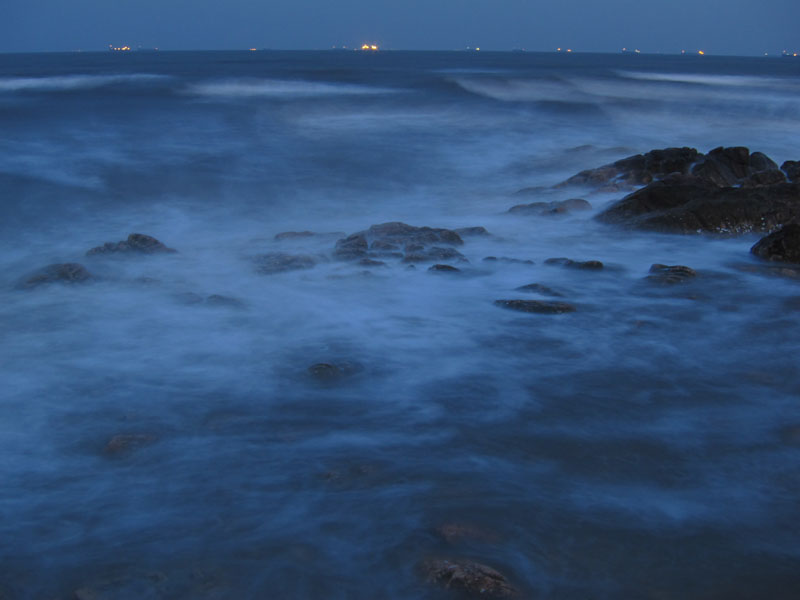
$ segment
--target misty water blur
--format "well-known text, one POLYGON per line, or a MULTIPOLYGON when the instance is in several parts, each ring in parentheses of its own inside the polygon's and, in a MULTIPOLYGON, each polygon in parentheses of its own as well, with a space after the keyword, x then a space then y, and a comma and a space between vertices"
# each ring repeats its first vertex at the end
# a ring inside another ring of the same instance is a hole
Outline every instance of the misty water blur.
POLYGON ((797 479, 800 378, 796 367, 798 284, 742 271, 757 235, 720 239, 621 232, 592 221, 594 213, 623 194, 558 188, 515 196, 519 189, 553 185, 580 170, 657 147, 746 145, 778 161, 798 158, 800 91, 796 61, 628 56, 435 53, 135 53, 0 56, 0 234, 0 332, 3 342, 0 418, 0 598, 71 598, 76 588, 108 589, 109 597, 440 598, 450 593, 425 582, 416 569, 427 556, 465 555, 500 569, 526 594, 557 598, 790 598, 800 582, 797 479), (335 240, 389 220, 445 228, 484 226, 491 236, 464 236, 462 274, 433 273, 395 261, 373 268, 334 260, 335 240), (556 290, 579 309, 566 315, 527 315, 497 308, 495 299, 536 298, 514 289, 536 281, 556 290), (88 284, 17 289, 19 281, 46 264, 80 262, 96 277, 88 284), (92 247, 125 239, 131 231, 153 235, 179 253, 142 256, 84 255, 92 247), (582 195, 594 209, 561 217, 522 217, 505 213, 514 204, 582 195), (679 289, 652 288, 642 281, 652 263, 688 264, 702 275, 679 289), (257 272, 257 256, 272 252, 312 255, 316 267, 268 275, 257 272), (453 521, 493 531, 493 541, 452 547, 432 532, 453 521), (342 381, 318 382, 307 371, 315 362, 354 365, 342 381), (546 258, 604 261, 603 272, 577 271, 544 264, 546 258), (108 453, 108 441, 119 435, 140 436, 129 452, 108 453), (276 240, 278 232, 310 230, 315 236, 276 240))

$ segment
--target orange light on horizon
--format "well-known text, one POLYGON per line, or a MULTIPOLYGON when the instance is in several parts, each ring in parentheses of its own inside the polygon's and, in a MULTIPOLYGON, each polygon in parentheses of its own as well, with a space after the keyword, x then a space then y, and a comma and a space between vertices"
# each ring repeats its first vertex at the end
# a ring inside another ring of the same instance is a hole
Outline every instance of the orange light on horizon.
POLYGON ((705 55, 705 52, 703 50, 699 50, 698 53, 700 55, 705 55))

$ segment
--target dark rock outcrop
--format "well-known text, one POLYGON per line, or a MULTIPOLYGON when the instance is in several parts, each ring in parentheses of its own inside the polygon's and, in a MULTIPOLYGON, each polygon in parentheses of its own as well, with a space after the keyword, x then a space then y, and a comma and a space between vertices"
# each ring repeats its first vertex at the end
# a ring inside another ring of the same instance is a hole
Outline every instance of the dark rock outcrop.
MULTIPOLYGON (((466 261, 465 257, 453 247, 463 245, 463 240, 456 231, 441 228, 417 227, 398 222, 390 222, 371 226, 368 230, 355 233, 337 241, 334 251, 335 258, 342 260, 356 260, 382 258, 402 258, 405 263, 422 262, 434 262, 452 260, 466 261)), ((471 235, 481 235, 477 230, 482 228, 469 228, 471 235)))
POLYGON ((559 314, 573 312, 577 309, 572 305, 564 302, 550 301, 513 299, 511 300, 497 300, 493 303, 499 307, 528 313, 551 314, 559 314))
POLYGON ((512 214, 536 216, 548 216, 561 215, 576 211, 584 211, 592 208, 590 203, 585 200, 578 198, 573 198, 568 200, 547 202, 536 202, 528 204, 520 204, 512 207, 507 211, 512 214))
POLYGON ((134 253, 145 254, 168 253, 176 253, 176 250, 168 247, 155 238, 144 234, 133 233, 128 236, 127 240, 120 241, 116 243, 107 242, 103 245, 91 249, 85 254, 90 255, 118 253, 134 253))
POLYGON ((480 226, 474 226, 470 227, 458 228, 453 231, 461 237, 474 236, 487 236, 491 235, 484 227, 480 226))
POLYGON ((681 265, 674 265, 670 266, 661 264, 652 264, 649 270, 650 275, 645 278, 649 282, 661 284, 674 284, 683 283, 697 276, 696 271, 689 267, 681 265))
POLYGON ((31 289, 42 285, 54 283, 65 283, 72 284, 89 282, 93 277, 84 266, 78 263, 58 263, 49 265, 26 277, 19 283, 17 287, 23 289, 31 289))
POLYGON ((601 270, 605 267, 602 262, 597 260, 581 261, 577 261, 563 257, 559 257, 557 258, 549 258, 544 261, 544 264, 551 265, 556 265, 569 268, 585 270, 601 270))
POLYGON ((771 231, 783 224, 800 222, 800 183, 783 183, 753 187, 720 187, 709 180, 694 176, 674 176, 653 183, 627 196, 596 216, 599 221, 645 230, 680 233, 741 233, 755 231, 771 231))
POLYGON ((769 235, 763 238, 751 248, 751 253, 765 260, 795 263, 800 263, 800 224, 789 224, 769 235))
POLYGON ((501 573, 489 566, 466 559, 428 559, 422 563, 421 568, 428 582, 441 585, 448 589, 491 598, 509 598, 517 595, 517 591, 501 573))
POLYGON ((662 178, 672 173, 688 173, 692 165, 703 155, 693 148, 684 147, 653 150, 644 154, 634 155, 600 167, 583 171, 568 179, 555 187, 561 187, 575 185, 600 187, 611 184, 618 186, 637 187, 662 178))
POLYGON ((317 260, 313 256, 301 254, 297 255, 293 254, 279 253, 268 253, 255 257, 258 272, 265 274, 272 274, 296 270, 308 269, 312 268, 317 264, 317 260))
POLYGON ((800 161, 786 161, 780 166, 781 170, 785 173, 789 181, 794 182, 800 182, 800 161))
POLYGON ((705 155, 697 154, 690 172, 680 171, 665 176, 628 195, 595 217, 600 221, 646 230, 681 233, 740 233, 754 231, 771 231, 784 224, 800 222, 800 183, 787 182, 786 174, 792 181, 796 175, 793 163, 787 162, 779 169, 774 161, 761 152, 751 152, 745 147, 717 147, 705 155))
POLYGON ((487 256, 482 259, 482 261, 487 262, 499 262, 511 264, 518 264, 533 265, 536 263, 532 260, 528 259, 521 259, 510 257, 503 257, 487 256))
POLYGON ((274 236, 274 240, 278 241, 290 239, 295 239, 312 237, 316 235, 314 232, 308 231, 288 231, 279 233, 274 236))

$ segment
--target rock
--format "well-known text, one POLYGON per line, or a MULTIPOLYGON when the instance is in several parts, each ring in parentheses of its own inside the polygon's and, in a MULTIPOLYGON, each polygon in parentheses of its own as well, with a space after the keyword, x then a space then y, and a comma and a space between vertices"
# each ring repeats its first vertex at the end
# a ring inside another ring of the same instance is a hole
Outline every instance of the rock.
POLYGON ((712 150, 696 165, 692 168, 691 173, 699 178, 710 182, 720 187, 727 187, 734 186, 753 172, 749 167, 750 153, 747 147, 719 147, 712 150))
POLYGON ((649 269, 650 274, 645 279, 650 282, 662 284, 671 284, 684 283, 690 279, 696 277, 696 271, 687 266, 679 265, 670 266, 661 264, 653 264, 649 269))
POLYGON ((126 454, 140 448, 151 444, 158 440, 157 436, 150 434, 122 434, 113 436, 104 447, 103 453, 109 455, 119 455, 126 454))
POLYGON ((512 300, 496 300, 494 304, 500 307, 527 313, 554 314, 559 314, 573 312, 577 309, 572 305, 564 302, 532 300, 522 300, 514 299, 512 300))
POLYGON ((745 187, 752 187, 770 185, 785 183, 787 180, 785 174, 781 171, 777 169, 772 170, 766 170, 757 172, 752 174, 741 182, 741 185, 745 187))
POLYGON ((653 183, 627 196, 594 217, 601 222, 620 225, 636 229, 676 233, 741 233, 755 231, 769 232, 784 224, 800 222, 800 183, 782 183, 753 187, 720 187, 713 183, 694 176, 674 176, 653 183))
POLYGON ((311 237, 317 235, 313 232, 309 231, 302 231, 298 232, 292 231, 288 231, 279 233, 274 236, 274 240, 278 241, 290 239, 294 239, 311 237))
POLYGON ((452 231, 458 234, 462 238, 466 236, 488 236, 491 234, 483 227, 479 226, 470 227, 458 228, 452 231))
POLYGON ((527 285, 526 285, 515 288, 517 291, 521 291, 533 293, 554 297, 562 297, 564 295, 548 287, 538 283, 532 283, 527 285))
POLYGON ((422 569, 428 582, 444 586, 446 588, 490 598, 506 598, 513 597, 517 594, 516 590, 501 573, 489 566, 466 559, 428 559, 422 563, 422 569))
POLYGON ((312 268, 317 264, 317 260, 313 256, 307 255, 298 255, 282 253, 267 253, 256 257, 257 271, 263 274, 272 274, 295 270, 309 269, 312 268))
POLYGON ((530 215, 537 216, 548 216, 564 214, 574 211, 587 210, 591 210, 591 204, 585 200, 577 198, 567 200, 547 202, 536 202, 528 204, 522 204, 511 207, 508 212, 512 214, 530 215))
POLYGON ((403 258, 404 262, 432 262, 456 259, 466 261, 465 257, 452 247, 442 247, 442 245, 451 246, 463 245, 463 241, 456 231, 441 228, 417 227, 398 222, 391 222, 371 226, 369 229, 351 235, 337 241, 333 256, 340 260, 360 260, 364 258, 384 258, 388 257, 403 258))
POLYGON ((643 155, 634 155, 600 167, 583 171, 555 186, 560 187, 574 185, 589 186, 601 186, 612 183, 624 186, 636 186, 643 185, 662 178, 671 173, 688 173, 692 165, 703 155, 693 148, 684 147, 653 150, 643 155))
POLYGON ((563 257, 559 257, 557 258, 549 258, 544 261, 544 264, 551 265, 558 265, 563 267, 586 270, 600 270, 604 268, 603 262, 597 260, 581 261, 577 261, 563 257))
POLYGON ((133 233, 128 236, 127 240, 115 243, 107 242, 103 245, 91 249, 85 254, 92 255, 114 253, 137 253, 144 254, 167 253, 177 253, 175 249, 169 248, 155 238, 147 235, 137 233, 133 233))
POLYGON ((795 263, 800 263, 800 224, 788 224, 771 234, 763 238, 750 249, 751 253, 765 260, 795 263))
POLYGON ((429 267, 428 271, 437 272, 459 273, 462 271, 457 268, 450 265, 444 264, 434 264, 433 266, 429 267))
POLYGON ((410 246, 406 248, 406 253, 403 259, 404 263, 429 262, 443 260, 456 260, 462 262, 468 262, 468 260, 459 252, 453 248, 433 247, 410 246))
POLYGON ((384 261, 376 260, 368 258, 363 258, 357 263, 361 266, 373 266, 371 267, 380 266, 386 266, 386 263, 384 261))
POLYGON ((789 181, 794 182, 800 182, 800 161, 786 161, 780 166, 781 170, 785 173, 789 181))
POLYGON ((54 283, 66 283, 70 284, 81 283, 85 283, 93 279, 93 276, 88 272, 84 266, 78 263, 60 263, 49 265, 23 279, 17 286, 22 289, 31 289, 42 285, 54 283))
POLYGON ((749 170, 758 172, 778 170, 778 166, 774 161, 764 154, 758 151, 750 154, 749 159, 749 170))

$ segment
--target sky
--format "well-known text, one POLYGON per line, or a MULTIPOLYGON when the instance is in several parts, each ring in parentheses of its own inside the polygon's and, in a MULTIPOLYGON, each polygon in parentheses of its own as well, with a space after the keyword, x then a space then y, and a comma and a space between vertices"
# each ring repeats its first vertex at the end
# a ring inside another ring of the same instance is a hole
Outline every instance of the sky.
POLYGON ((416 49, 449 50, 477 47, 487 50, 552 50, 558 47, 571 47, 574 51, 617 52, 623 47, 649 52, 671 53, 702 50, 709 54, 752 55, 800 49, 800 0, 670 0, 666 2, 650 0, 257 0, 0 0, 0 52, 103 50, 110 44, 167 50, 267 48, 276 49, 317 49, 375 43, 386 49, 416 49))

